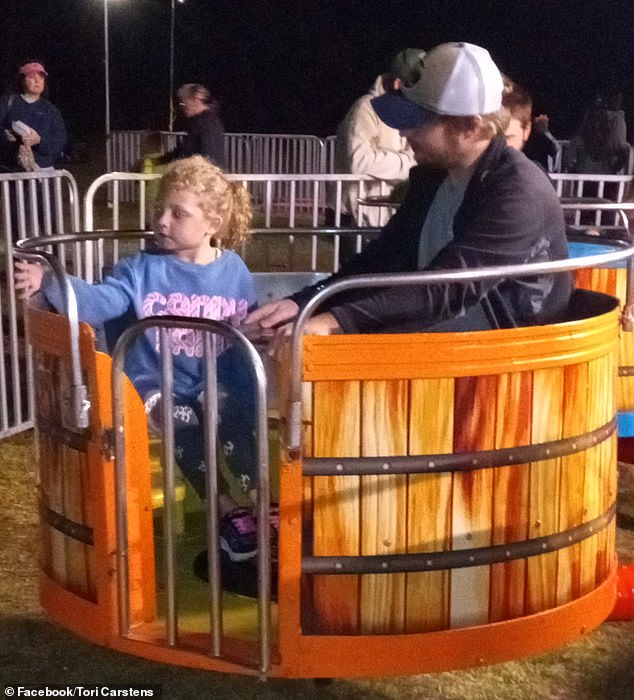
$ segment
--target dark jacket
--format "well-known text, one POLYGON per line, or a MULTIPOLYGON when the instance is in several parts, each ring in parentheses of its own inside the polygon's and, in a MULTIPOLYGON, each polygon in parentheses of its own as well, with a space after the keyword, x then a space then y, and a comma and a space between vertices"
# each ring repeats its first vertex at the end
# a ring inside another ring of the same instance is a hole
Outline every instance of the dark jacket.
MULTIPOLYGON (((563 213, 558 198, 546 174, 519 151, 507 147, 503 137, 496 137, 478 161, 453 222, 453 240, 436 256, 427 270, 466 269, 547 261, 568 258, 563 213)), ((397 332, 423 330, 441 322, 467 316, 473 311, 484 312, 488 327, 511 327, 555 322, 564 318, 573 286, 569 272, 528 278, 479 281, 466 284, 443 284, 380 288, 333 297, 326 304, 345 332, 397 332)), ((416 167, 410 172, 410 183, 405 201, 378 237, 324 284, 354 274, 416 271, 422 227, 436 192, 447 173, 416 167)), ((293 298, 301 307, 323 284, 301 290, 293 298)))
POLYGON ((225 168, 224 139, 224 126, 213 109, 206 109, 200 113, 187 119, 185 128, 186 133, 182 140, 174 150, 157 159, 156 163, 166 163, 176 159, 185 158, 198 154, 204 156, 220 168, 225 168))
POLYGON ((18 94, 4 95, 0 100, 0 159, 4 168, 11 171, 20 171, 24 169, 17 163, 19 141, 11 142, 6 138, 5 130, 11 131, 12 121, 22 121, 40 134, 41 142, 32 148, 37 165, 42 168, 49 167, 55 167, 59 162, 66 144, 67 136, 65 125, 59 109, 43 97, 33 102, 27 102, 18 94))

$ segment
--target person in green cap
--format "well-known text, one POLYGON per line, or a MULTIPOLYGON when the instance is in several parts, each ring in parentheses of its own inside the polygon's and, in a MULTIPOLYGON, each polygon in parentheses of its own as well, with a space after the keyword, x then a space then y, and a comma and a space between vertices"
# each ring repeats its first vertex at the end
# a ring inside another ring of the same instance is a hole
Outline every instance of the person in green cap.
MULTIPOLYGON (((420 74, 421 59, 426 53, 421 49, 405 48, 392 59, 389 70, 378 76, 369 92, 355 101, 338 127, 336 136, 335 155, 335 172, 369 175, 377 178, 377 182, 365 183, 365 196, 390 195, 396 183, 406 181, 410 170, 415 164, 413 152, 406 139, 400 136, 397 130, 390 127, 379 119, 370 102, 374 97, 415 84, 420 74)), ((329 206, 331 211, 325 224, 338 225, 383 226, 389 217, 388 209, 383 207, 358 207, 359 186, 354 182, 344 186, 340 220, 335 220, 336 204, 335 199, 336 191, 329 192, 329 206)))

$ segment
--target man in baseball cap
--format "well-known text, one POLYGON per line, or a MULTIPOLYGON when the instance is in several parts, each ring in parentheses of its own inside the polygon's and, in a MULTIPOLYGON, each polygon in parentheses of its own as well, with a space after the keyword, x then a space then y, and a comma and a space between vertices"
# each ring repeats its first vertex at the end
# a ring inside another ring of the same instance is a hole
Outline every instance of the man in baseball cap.
MULTIPOLYGON (((457 42, 438 45, 423 57, 419 81, 396 92, 377 97, 371 102, 379 117, 402 134, 412 146, 417 166, 411 169, 406 199, 378 237, 327 281, 307 288, 289 298, 262 307, 248 317, 246 322, 259 322, 262 327, 273 327, 292 319, 311 296, 331 280, 355 274, 425 270, 464 269, 551 261, 567 257, 564 216, 554 189, 542 169, 506 143, 505 132, 509 116, 502 107, 503 78, 488 51, 472 44, 457 42)), ((566 318, 573 283, 568 272, 520 279, 477 280, 467 284, 439 283, 434 285, 377 288, 331 297, 322 313, 307 321, 306 332, 319 334, 432 330, 469 330, 552 323, 566 318)))
POLYGON ((409 87, 404 86, 400 92, 384 95, 374 100, 373 106, 380 118, 391 127, 403 130, 414 128, 434 119, 439 115, 464 116, 473 116, 498 112, 502 103, 503 81, 499 70, 485 49, 468 43, 449 43, 440 45, 422 57, 419 80, 409 87))

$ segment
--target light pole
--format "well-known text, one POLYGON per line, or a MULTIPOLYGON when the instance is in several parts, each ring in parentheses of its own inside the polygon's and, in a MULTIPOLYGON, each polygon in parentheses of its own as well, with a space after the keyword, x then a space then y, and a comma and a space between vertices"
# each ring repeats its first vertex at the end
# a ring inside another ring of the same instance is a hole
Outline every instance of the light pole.
POLYGON ((104 64, 105 86, 105 136, 106 158, 106 172, 111 172, 110 137, 110 96, 109 73, 109 43, 108 20, 108 0, 104 0, 104 16, 103 20, 104 24, 104 64))
MULTIPOLYGON (((174 110, 173 96, 174 84, 174 66, 175 44, 175 12, 176 0, 171 0, 170 42, 170 52, 169 75, 169 132, 173 131, 173 126, 175 117, 174 110)), ((186 0, 178 0, 178 4, 183 4, 186 0)))

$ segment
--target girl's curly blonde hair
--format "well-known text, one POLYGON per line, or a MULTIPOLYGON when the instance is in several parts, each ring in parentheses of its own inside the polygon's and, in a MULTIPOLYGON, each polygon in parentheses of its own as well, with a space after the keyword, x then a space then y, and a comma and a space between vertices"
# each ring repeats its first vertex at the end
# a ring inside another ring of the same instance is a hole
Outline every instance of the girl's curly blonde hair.
POLYGON ((252 216, 251 197, 243 186, 228 179, 222 170, 200 155, 177 160, 169 164, 160 180, 156 200, 157 205, 161 203, 169 191, 186 191, 197 195, 200 200, 199 204, 208 219, 218 216, 222 219, 221 226, 215 235, 212 243, 227 249, 238 249, 249 239, 252 216))

